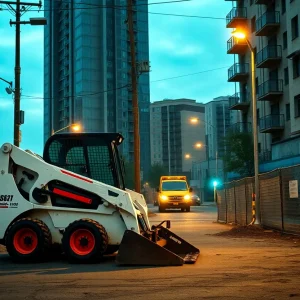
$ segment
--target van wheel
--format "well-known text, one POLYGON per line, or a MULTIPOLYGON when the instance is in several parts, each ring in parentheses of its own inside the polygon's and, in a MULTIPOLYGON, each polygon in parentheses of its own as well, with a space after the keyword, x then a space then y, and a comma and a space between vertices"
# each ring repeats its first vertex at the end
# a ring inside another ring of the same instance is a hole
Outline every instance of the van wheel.
POLYGON ((190 207, 186 207, 186 212, 190 212, 190 207))
POLYGON ((7 250, 13 261, 21 263, 34 262, 40 261, 46 258, 52 243, 52 240, 50 231, 46 224, 40 220, 36 219, 27 218, 23 218, 18 220, 11 225, 8 229, 5 240, 7 250))
POLYGON ((71 262, 75 262, 82 263, 98 261, 103 255, 107 249, 108 241, 108 236, 106 231, 104 227, 97 222, 93 220, 89 219, 81 219, 75 221, 68 226, 65 231, 63 235, 62 243, 63 249, 70 263, 71 262))

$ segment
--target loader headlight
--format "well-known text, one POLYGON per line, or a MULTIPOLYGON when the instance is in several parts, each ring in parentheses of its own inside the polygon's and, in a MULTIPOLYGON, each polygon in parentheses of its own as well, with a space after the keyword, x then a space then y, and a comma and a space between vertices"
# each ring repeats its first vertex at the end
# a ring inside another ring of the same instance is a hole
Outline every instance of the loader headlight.
POLYGON ((161 194, 160 199, 164 201, 168 200, 168 197, 166 195, 162 195, 161 194))
POLYGON ((184 198, 185 201, 189 201, 191 199, 190 195, 185 195, 184 198))

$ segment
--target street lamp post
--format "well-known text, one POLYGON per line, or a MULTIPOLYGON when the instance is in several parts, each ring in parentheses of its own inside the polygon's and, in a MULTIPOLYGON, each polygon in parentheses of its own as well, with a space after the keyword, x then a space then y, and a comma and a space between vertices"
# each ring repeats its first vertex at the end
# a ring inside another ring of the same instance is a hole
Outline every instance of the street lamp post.
MULTIPOLYGON (((215 171, 216 179, 218 176, 218 155, 217 144, 216 146, 216 151, 215 155, 216 163, 216 173, 215 171)), ((196 124, 201 121, 198 118, 191 118, 189 123, 196 124)), ((206 147, 207 151, 208 168, 209 170, 209 147, 208 145, 204 145, 206 147)), ((211 124, 204 121, 202 121, 205 124, 212 127, 216 132, 216 127, 211 124)), ((200 147, 204 146, 200 143, 195 144, 196 148, 202 148, 200 147)))
POLYGON ((54 132, 53 128, 52 130, 52 134, 50 135, 53 135, 66 129, 70 127, 71 127, 73 131, 78 132, 80 131, 81 127, 79 124, 71 124, 69 125, 64 127, 54 132))
POLYGON ((259 183, 259 171, 258 148, 258 143, 257 120, 257 114, 256 91, 256 83, 255 79, 256 75, 255 64, 255 51, 247 37, 245 33, 241 31, 236 30, 231 34, 235 37, 239 39, 245 40, 250 50, 251 54, 251 79, 252 101, 252 115, 253 135, 254 151, 254 155, 255 189, 255 201, 256 221, 260 224, 260 206, 259 183))

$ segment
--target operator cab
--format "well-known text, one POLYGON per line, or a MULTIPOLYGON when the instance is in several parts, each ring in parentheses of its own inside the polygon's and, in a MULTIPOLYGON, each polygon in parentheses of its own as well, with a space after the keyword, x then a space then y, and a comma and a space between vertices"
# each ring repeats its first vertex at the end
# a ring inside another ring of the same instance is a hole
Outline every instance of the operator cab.
POLYGON ((125 190, 124 173, 124 166, 118 152, 118 147, 123 141, 123 136, 118 133, 61 133, 52 135, 46 142, 43 155, 43 159, 48 163, 56 166, 109 185, 125 190))

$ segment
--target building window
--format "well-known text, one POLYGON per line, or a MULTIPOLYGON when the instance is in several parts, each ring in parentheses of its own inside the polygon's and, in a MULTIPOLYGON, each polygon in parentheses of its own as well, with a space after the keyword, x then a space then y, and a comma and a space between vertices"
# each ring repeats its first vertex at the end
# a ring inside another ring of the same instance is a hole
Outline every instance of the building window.
POLYGON ((285 85, 288 85, 289 83, 289 77, 288 68, 287 66, 284 70, 284 81, 285 85))
POLYGON ((296 39, 299 35, 299 28, 298 19, 298 15, 296 16, 291 20, 292 36, 292 40, 296 39))
POLYGON ((258 153, 261 153, 261 143, 258 143, 258 153))
POLYGON ((255 32, 256 30, 256 17, 254 16, 251 20, 251 28, 252 32, 255 32))
POLYGON ((253 0, 250 0, 250 6, 253 5, 253 0))
POLYGON ((287 32, 286 30, 283 34, 283 49, 286 49, 287 47, 287 32))
POLYGON ((294 79, 300 76, 300 55, 298 55, 294 57, 293 60, 293 77, 294 79))
POLYGON ((286 121, 289 121, 290 119, 290 104, 286 104, 286 121))
POLYGON ((286 0, 281 0, 282 13, 283 15, 286 11, 286 0))
POLYGON ((300 115, 300 94, 294 97, 294 103, 295 117, 299 117, 300 115))

